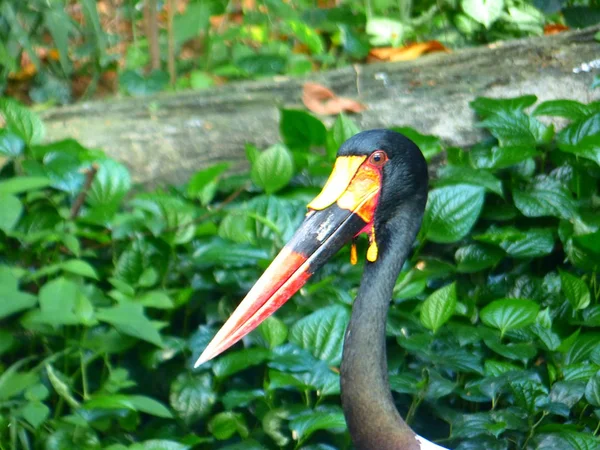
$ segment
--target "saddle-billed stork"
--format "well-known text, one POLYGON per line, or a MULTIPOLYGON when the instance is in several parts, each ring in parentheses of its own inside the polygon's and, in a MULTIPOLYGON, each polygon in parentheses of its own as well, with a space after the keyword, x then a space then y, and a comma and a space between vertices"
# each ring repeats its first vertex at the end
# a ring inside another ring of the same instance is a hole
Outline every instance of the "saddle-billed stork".
MULTIPOLYGON (((369 241, 364 271, 357 297, 353 303, 351 319, 346 330, 341 368, 341 399, 346 420, 355 448, 362 450, 439 450, 443 448, 415 434, 402 419, 395 407, 389 386, 386 353, 386 319, 394 285, 420 227, 427 199, 428 180, 427 165, 419 148, 408 138, 392 130, 379 129, 361 132, 347 140, 339 149, 333 171, 322 191, 309 205, 306 217, 298 230, 277 256, 213 339, 196 362, 195 367, 213 358, 237 342, 281 306, 332 256, 344 245, 362 233, 367 233, 369 241)), ((357 260, 354 246, 351 252, 351 259, 357 260)))

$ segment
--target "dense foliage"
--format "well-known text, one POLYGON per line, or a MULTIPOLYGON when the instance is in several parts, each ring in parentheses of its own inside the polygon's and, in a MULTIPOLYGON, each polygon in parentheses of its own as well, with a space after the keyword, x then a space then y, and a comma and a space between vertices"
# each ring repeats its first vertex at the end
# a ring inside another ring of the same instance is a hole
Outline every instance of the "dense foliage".
POLYGON ((429 49, 453 49, 519 37, 532 36, 588 26, 600 22, 600 3, 596 0, 389 0, 346 1, 213 0, 3 0, 0 4, 0 92, 38 103, 67 103, 79 98, 119 91, 128 95, 145 95, 168 89, 194 88, 203 89, 232 79, 253 78, 280 74, 297 75, 367 60, 371 50, 386 47, 400 48, 412 43, 434 42, 429 46, 412 48, 404 54, 395 54, 392 60, 414 58, 429 49))
MULTIPOLYGON (((195 371, 190 368, 211 337, 302 220, 307 202, 321 189, 340 143, 359 130, 351 119, 341 115, 329 130, 316 118, 302 111, 284 110, 281 115, 282 143, 262 151, 248 144, 249 173, 225 177, 226 164, 199 171, 186 185, 153 192, 134 191, 126 167, 71 140, 41 145, 44 127, 38 117, 11 99, 0 100, 5 126, 0 132, 0 449, 182 449, 195 448, 260 449, 264 448, 343 449, 351 448, 339 403, 339 367, 343 334, 363 264, 352 266, 345 249, 273 317, 233 349, 195 371)), ((390 382, 400 411, 420 434, 457 449, 597 449, 600 418, 600 309, 599 260, 600 103, 583 104, 568 100, 537 103, 533 95, 505 100, 480 98, 471 103, 490 136, 469 150, 446 148, 448 163, 440 169, 431 189, 424 223, 411 258, 398 279, 387 323, 390 382), (559 133, 539 120, 547 116, 562 117, 570 124, 559 133)), ((439 139, 402 128, 421 148, 429 160, 443 150, 439 139)))

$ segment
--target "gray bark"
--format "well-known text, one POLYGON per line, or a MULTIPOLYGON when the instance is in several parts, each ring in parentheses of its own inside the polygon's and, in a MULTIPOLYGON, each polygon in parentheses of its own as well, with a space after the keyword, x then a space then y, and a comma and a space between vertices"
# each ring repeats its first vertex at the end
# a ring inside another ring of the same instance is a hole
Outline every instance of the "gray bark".
MULTIPOLYGON (((300 78, 278 77, 267 80, 233 83, 206 91, 163 94, 151 97, 117 99, 84 103, 49 110, 43 113, 47 128, 47 141, 74 137, 90 148, 103 148, 109 155, 123 162, 131 169, 135 181, 145 184, 184 183, 196 170, 221 161, 233 161, 239 167, 245 166, 244 143, 251 142, 262 148, 279 141, 279 108, 303 108, 301 100, 303 82, 310 81, 324 84, 340 96, 355 98, 369 108, 355 117, 363 129, 392 126, 410 126, 423 133, 438 135, 449 145, 470 146, 481 137, 481 131, 474 126, 476 119, 468 103, 477 96, 502 97, 535 94, 541 100, 566 98, 587 102, 600 98, 600 88, 593 91, 589 88, 595 74, 599 73, 600 44, 593 39, 600 26, 596 27, 549 36, 497 43, 484 47, 461 50, 450 54, 433 54, 414 61, 353 66, 300 78), (593 67, 587 71, 581 69, 593 61, 593 67)), ((329 124, 335 119, 330 117, 323 120, 329 124)))

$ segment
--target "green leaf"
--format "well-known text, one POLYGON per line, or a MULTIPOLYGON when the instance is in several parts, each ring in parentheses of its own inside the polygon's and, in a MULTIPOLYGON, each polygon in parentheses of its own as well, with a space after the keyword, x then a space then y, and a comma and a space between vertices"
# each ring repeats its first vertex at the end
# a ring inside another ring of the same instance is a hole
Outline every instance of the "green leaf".
POLYGON ((76 259, 72 259, 64 262, 60 265, 62 270, 70 273, 97 280, 100 280, 95 270, 90 264, 85 261, 76 259))
POLYGON ((217 190, 218 181, 225 171, 230 167, 230 163, 220 163, 199 171, 194 174, 189 181, 187 189, 188 195, 192 198, 196 198, 200 200, 201 204, 205 206, 212 202, 217 190))
POLYGON ((276 75, 284 72, 287 64, 287 56, 285 55, 274 53, 263 53, 259 54, 250 54, 235 60, 235 66, 241 70, 244 75, 257 77, 264 76, 276 75))
POLYGON ((31 308, 37 304, 37 297, 31 294, 18 291, 18 280, 10 269, 9 267, 0 265, 0 319, 4 318, 15 313, 31 308))
POLYGON ((138 302, 145 307, 155 308, 160 309, 170 309, 174 308, 174 304, 170 297, 165 292, 159 291, 150 291, 145 293, 138 298, 136 298, 136 302, 138 302))
POLYGON ((597 372, 593 377, 589 379, 585 389, 585 396, 587 401, 592 405, 598 407, 600 406, 600 372, 597 372))
POLYGON ((534 323, 539 311, 539 305, 531 300, 521 299, 503 299, 492 302, 482 309, 480 313, 481 319, 486 325, 499 329, 502 336, 508 331, 521 328, 534 323))
POLYGON ((4 118, 7 128, 12 132, 20 137, 23 141, 29 145, 35 144, 42 141, 45 133, 45 129, 43 123, 38 115, 16 101, 8 98, 0 98, 0 113, 4 118))
POLYGON ((564 271, 559 270, 562 290, 569 301, 574 310, 584 309, 588 307, 591 301, 591 295, 587 285, 584 281, 564 271))
POLYGON ((110 394, 110 395, 101 394, 92 396, 83 406, 87 409, 127 409, 146 413, 157 417, 168 418, 173 418, 172 414, 166 406, 156 400, 146 396, 138 395, 110 394))
POLYGON ((231 410, 235 408, 246 407, 255 400, 261 398, 265 398, 265 392, 261 389, 255 389, 253 390, 244 390, 246 391, 231 390, 224 394, 221 400, 226 410, 231 410))
POLYGON ((249 348, 234 352, 229 352, 215 360, 212 368, 213 372, 217 378, 226 378, 236 373, 253 366, 258 365, 265 361, 271 353, 268 350, 263 348, 249 348))
POLYGON ((291 420, 289 425, 294 439, 303 442, 309 438, 314 432, 321 430, 330 430, 340 432, 346 431, 346 424, 344 416, 342 412, 339 408, 328 408, 321 411, 317 410, 313 411, 309 411, 291 420))
POLYGON ((495 98, 479 97, 470 102, 470 106, 474 109, 479 116, 484 119, 491 115, 502 112, 506 113, 517 112, 521 112, 526 108, 532 105, 537 101, 537 97, 533 95, 525 95, 520 97, 508 98, 495 98))
POLYGON ((422 228, 428 240, 439 243, 445 243, 456 242, 467 235, 477 220, 483 205, 485 192, 483 188, 464 184, 435 188, 430 192, 422 228))
POLYGON ((361 131, 357 124, 348 116, 343 113, 340 113, 333 125, 327 133, 326 142, 328 156, 333 159, 337 153, 337 152, 343 143, 350 138, 361 131))
POLYGON ((562 151, 574 154, 594 161, 600 166, 600 111, 584 120, 572 124, 561 131, 557 137, 558 147, 562 151))
POLYGON ((464 12, 472 18, 483 25, 488 29, 497 20, 499 19, 504 8, 504 0, 461 0, 461 6, 464 12))
POLYGON ((306 45, 313 54, 320 54, 324 52, 325 47, 322 39, 315 29, 311 28, 305 23, 299 20, 287 20, 284 22, 287 29, 292 34, 302 43, 306 45))
POLYGON ((13 195, 0 194, 0 205, 3 205, 0 209, 0 229, 6 233, 8 233, 14 229, 20 218, 23 210, 23 206, 20 200, 13 195))
POLYGON ((162 339, 158 331, 149 319, 145 316, 143 306, 135 303, 123 301, 117 305, 110 308, 103 308, 98 310, 96 314, 97 319, 108 323, 112 325, 119 331, 123 333, 146 341, 158 346, 162 346, 162 339))
POLYGON ((40 425, 44 423, 49 416, 50 410, 45 404, 39 401, 30 401, 21 409, 20 413, 25 420, 30 423, 33 427, 37 429, 40 425))
POLYGON ((295 149, 307 149, 313 146, 320 146, 325 145, 327 132, 325 127, 320 120, 308 113, 300 110, 281 109, 280 132, 284 142, 288 148, 295 149))
POLYGON ((486 233, 475 235, 474 239, 482 242, 499 245, 506 253, 515 258, 527 258, 544 256, 551 253, 554 247, 554 237, 551 229, 530 229, 526 231, 521 231, 513 227, 505 227, 501 228, 495 227, 491 227, 486 233))
POLYGON ((301 319, 294 324, 290 331, 289 340, 303 348, 310 351, 316 358, 327 361, 330 364, 335 366, 340 365, 342 354, 343 339, 346 327, 350 317, 349 311, 344 307, 335 305, 321 309, 301 319))
MULTIPOLYGON (((175 441, 164 439, 152 439, 150 440, 146 440, 142 442, 136 443, 130 446, 125 449, 113 449, 116 450, 189 450, 192 448, 190 446, 175 441)), ((112 448, 106 447, 106 450, 113 450, 112 448)))
POLYGON ((214 390, 213 380, 210 374, 206 373, 199 375, 193 375, 183 372, 171 384, 169 400, 171 406, 178 414, 178 415, 186 424, 191 425, 207 415, 212 409, 217 400, 217 394, 214 390))
POLYGON ((258 326, 259 331, 267 343, 270 349, 272 349, 282 344, 286 341, 288 333, 288 328, 285 323, 273 316, 270 316, 258 326))
POLYGON ((438 177, 436 180, 436 186, 443 186, 461 184, 465 184, 483 187, 484 188, 489 191, 497 194, 503 197, 502 181, 484 169, 474 169, 467 167, 460 167, 449 165, 439 168, 438 177))
POLYGON ((65 400, 70 406, 74 408, 79 408, 80 404, 74 397, 72 393, 71 388, 69 385, 69 379, 63 374, 57 370, 53 368, 52 364, 46 364, 46 371, 50 382, 57 394, 65 400))
POLYGON ((59 277, 47 283, 40 289, 39 296, 40 309, 33 317, 33 321, 49 324, 53 326, 84 324, 89 324, 93 316, 93 308, 89 300, 81 291, 79 286, 75 283, 63 277, 59 277))
POLYGON ((131 188, 131 181, 129 172, 125 166, 111 159, 107 159, 98 163, 98 169, 86 197, 86 203, 90 206, 90 210, 86 212, 86 218, 100 222, 104 222, 112 219, 125 196, 131 188))
POLYGON ((435 136, 422 134, 410 127, 392 127, 391 129, 400 133, 405 136, 418 146, 427 161, 429 161, 436 155, 442 152, 443 150, 441 139, 435 136))
POLYGON ((503 258, 505 254, 504 252, 492 246, 479 243, 474 243, 458 248, 455 254, 455 259, 457 263, 457 271, 464 273, 471 273, 478 272, 498 264, 503 258))
POLYGON ((567 219, 572 219, 577 216, 577 212, 575 203, 569 191, 558 181, 544 175, 540 175, 534 179, 523 189, 513 189, 513 199, 516 207, 527 217, 537 217, 552 216, 567 219))
POLYGON ((468 156, 473 166, 482 169, 501 169, 513 166, 534 157, 538 156, 538 153, 534 147, 525 147, 521 146, 511 147, 501 147, 495 146, 490 148, 486 147, 475 147, 470 151, 468 156))
POLYGON ((479 127, 484 127, 488 129, 492 135, 496 137, 502 147, 533 147, 537 145, 549 142, 553 136, 553 126, 546 126, 534 118, 529 116, 521 111, 509 112, 500 111, 487 117, 487 118, 476 125, 479 127))
POLYGON ((17 194, 47 187, 52 183, 48 178, 42 177, 34 177, 21 176, 13 178, 0 182, 0 196, 5 195, 17 194))
POLYGON ((243 415, 241 413, 227 412, 222 412, 213 417, 208 423, 208 429, 217 440, 227 440, 237 433, 243 438, 247 438, 249 434, 249 430, 243 415))
POLYGON ((420 318, 422 325, 436 333, 439 328, 451 318, 455 311, 457 303, 456 287, 455 282, 433 292, 424 302, 421 307, 420 318))
POLYGON ((265 190, 267 194, 271 194, 279 190, 287 185, 291 179, 294 173, 294 168, 292 155, 284 145, 277 144, 262 152, 258 157, 251 170, 251 177, 254 183, 259 187, 265 190))
POLYGON ((22 155, 25 145, 22 139, 15 134, 4 128, 0 129, 0 155, 9 158, 15 158, 22 155))
POLYGON ((535 116, 544 115, 548 116, 561 117, 574 121, 583 120, 588 116, 596 112, 600 112, 600 105, 598 103, 587 105, 574 100, 549 100, 539 104, 531 114, 535 116))

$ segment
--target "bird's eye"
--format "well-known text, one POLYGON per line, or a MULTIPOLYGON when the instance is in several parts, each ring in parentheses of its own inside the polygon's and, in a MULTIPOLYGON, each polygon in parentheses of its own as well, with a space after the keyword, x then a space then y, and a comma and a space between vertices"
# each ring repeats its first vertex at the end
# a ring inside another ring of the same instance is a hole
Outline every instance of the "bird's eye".
POLYGON ((387 161, 388 159, 387 155, 384 151, 380 150, 378 150, 371 154, 369 158, 369 162, 373 165, 379 167, 383 166, 387 161))

